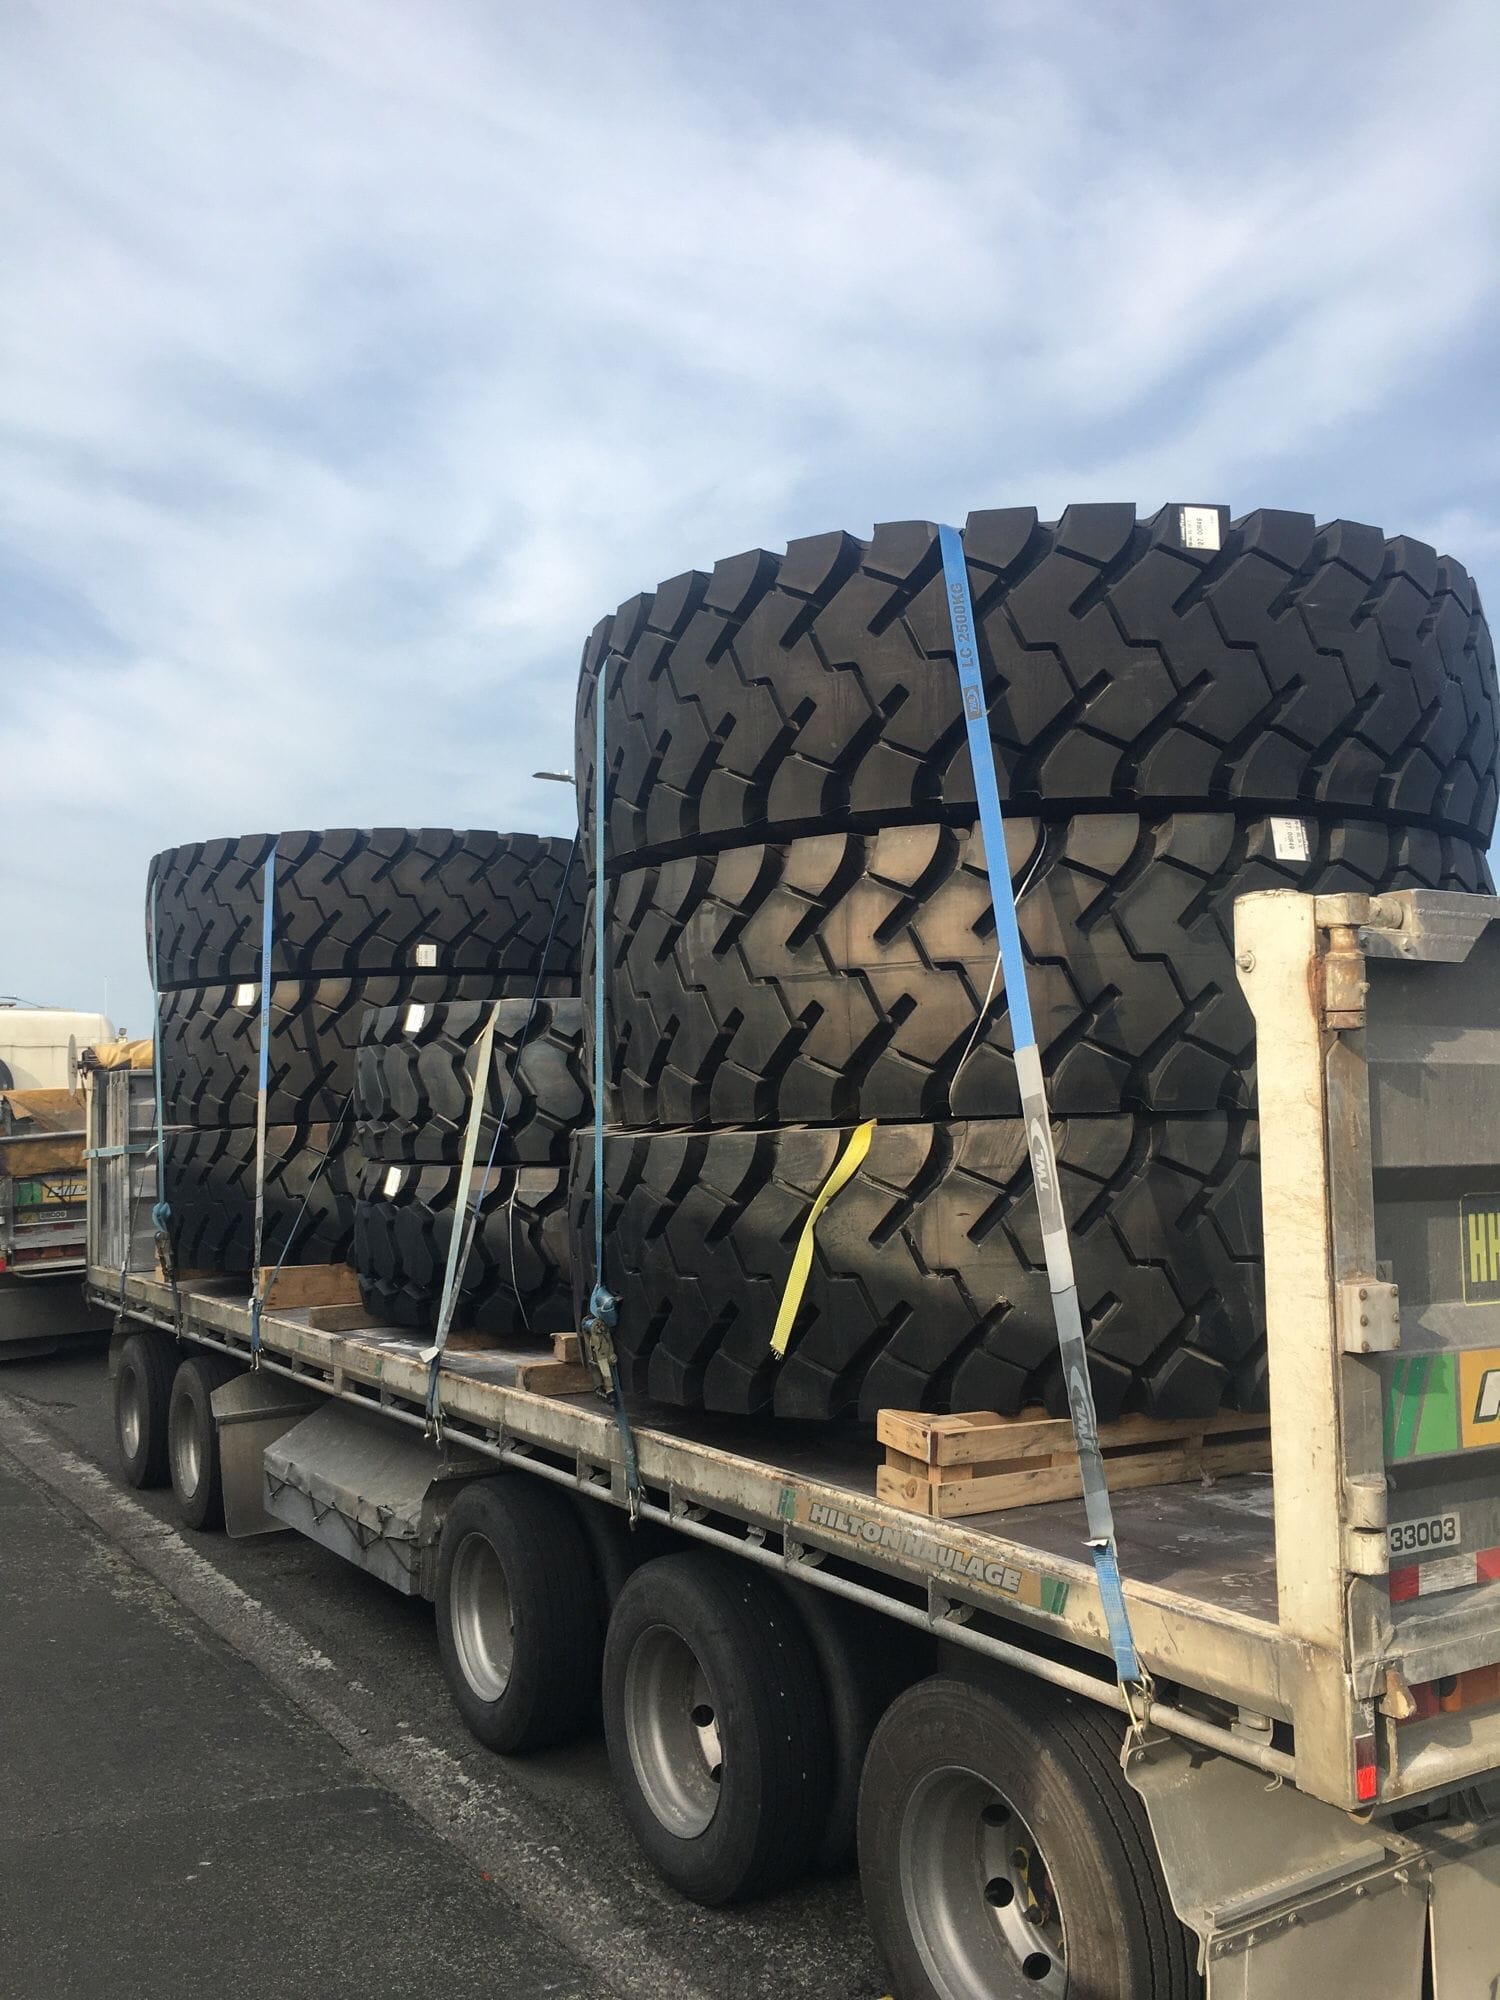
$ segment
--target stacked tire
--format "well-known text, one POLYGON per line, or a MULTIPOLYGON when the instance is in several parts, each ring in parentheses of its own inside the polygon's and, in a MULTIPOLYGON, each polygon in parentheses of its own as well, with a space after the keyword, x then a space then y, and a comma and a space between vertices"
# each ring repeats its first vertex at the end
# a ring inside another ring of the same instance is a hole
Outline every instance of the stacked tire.
POLYGON ((275 844, 263 1259, 293 1263, 344 1262, 352 1252, 361 1190, 354 1096, 357 1051, 367 1011, 437 1006, 455 999, 576 992, 581 908, 570 843, 495 832, 383 828, 253 835, 177 846, 154 857, 147 882, 148 943, 159 996, 166 1198, 177 1268, 246 1271, 253 1261, 265 865, 275 844))
MULTIPOLYGON (((618 1342, 629 1386, 658 1400, 733 1413, 870 1418, 878 1408, 1064 1408, 936 529, 906 521, 739 556, 627 602, 590 637, 580 678, 577 745, 581 818, 592 838, 596 700, 603 699, 605 755, 605 1231, 623 1304, 618 1342), (818 1223, 813 1266, 785 1361, 773 1361, 768 1340, 808 1211, 859 1122, 877 1120, 866 1159, 818 1223)), ((1019 912, 1100 1412, 1193 1416, 1265 1403, 1252 1020, 1235 977, 1232 904, 1250 890, 1486 889, 1496 801, 1496 689, 1492 644, 1465 570, 1417 541, 1292 513, 1086 505, 1046 525, 1028 508, 971 514, 963 538, 1019 912)), ((592 1235, 592 1162, 578 1145, 571 1205, 576 1239, 592 1235)))
POLYGON ((466 1213, 473 1211, 472 1242, 458 1274, 454 1324, 494 1337, 550 1335, 573 1325, 567 1211, 570 1137, 591 1115, 582 1051, 583 1023, 577 992, 578 911, 570 915, 570 994, 498 992, 483 1000, 388 1005, 367 1012, 356 1066, 357 1139, 361 1162, 353 1257, 366 1307, 378 1322, 431 1332, 437 1324, 456 1203, 464 1199, 462 1161, 475 1090, 483 1093, 466 1213), (478 1075, 484 1032, 492 1014, 491 1056, 484 1079, 478 1075))

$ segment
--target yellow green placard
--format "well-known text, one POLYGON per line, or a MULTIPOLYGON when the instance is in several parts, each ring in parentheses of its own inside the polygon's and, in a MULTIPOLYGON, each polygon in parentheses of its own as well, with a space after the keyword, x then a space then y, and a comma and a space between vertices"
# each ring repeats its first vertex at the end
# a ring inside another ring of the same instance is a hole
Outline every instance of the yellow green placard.
POLYGON ((1387 1463, 1396 1463, 1500 1445, 1500 1347, 1402 1357, 1394 1362, 1387 1387, 1384 1444, 1387 1463))

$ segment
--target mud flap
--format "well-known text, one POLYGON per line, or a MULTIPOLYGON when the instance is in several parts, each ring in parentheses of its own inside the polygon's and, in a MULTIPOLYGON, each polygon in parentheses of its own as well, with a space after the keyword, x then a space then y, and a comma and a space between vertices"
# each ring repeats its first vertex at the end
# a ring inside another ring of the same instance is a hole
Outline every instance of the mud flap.
POLYGON ((1408 1835, 1362 1822, 1231 1759, 1156 1736, 1127 1750, 1125 1773, 1146 1807, 1171 1899, 1180 1918, 1199 1938, 1209 2000, 1305 2000, 1308 1994, 1358 1991, 1362 2000, 1420 2000, 1431 1929, 1436 2000, 1493 2000, 1500 1963, 1500 1845, 1500 1821, 1439 1823, 1408 1835))

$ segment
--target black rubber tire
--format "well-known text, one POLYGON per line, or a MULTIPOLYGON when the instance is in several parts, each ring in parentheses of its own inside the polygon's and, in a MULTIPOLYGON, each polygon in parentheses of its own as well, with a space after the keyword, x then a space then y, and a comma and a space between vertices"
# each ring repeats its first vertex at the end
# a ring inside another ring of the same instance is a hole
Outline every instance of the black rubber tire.
POLYGON ((784 1582, 783 1586, 813 1647, 822 1681, 829 1726, 829 1746, 832 1771, 828 1812, 811 1865, 819 1873, 834 1874, 848 1869, 855 1857, 858 1797, 866 1751, 880 1717, 901 1690, 926 1669, 916 1664, 931 1650, 898 1623, 809 1584, 784 1582))
MULTIPOLYGON (((745 847, 629 871, 610 883, 607 911, 607 1122, 631 1127, 782 1126, 875 1117, 884 1121, 1020 1115, 1003 981, 988 1006, 997 948, 980 832, 928 823, 745 847)), ((1470 843, 1379 822, 1237 821, 1225 814, 1174 814, 1158 821, 1101 812, 1053 822, 1008 820, 1009 859, 1030 968, 1029 991, 1055 1115, 1253 1107, 1254 1022, 1234 968, 1233 909, 1237 895, 1274 887, 1326 893, 1419 886, 1487 892, 1492 885, 1485 859, 1470 843), (1309 838, 1307 861, 1277 860, 1297 829, 1309 838)))
POLYGON ((133 1331, 123 1342, 113 1373, 112 1396, 117 1453, 123 1478, 129 1486, 140 1489, 164 1486, 169 1481, 168 1420, 172 1384, 178 1361, 178 1349, 170 1336, 154 1329, 133 1331), (134 1441, 128 1419, 132 1398, 135 1410, 134 1441))
MULTIPOLYGON (((479 1226, 460 1281, 453 1327, 523 1340, 569 1330, 575 1325, 569 1274, 568 1171, 560 1166, 492 1169, 481 1201, 479 1226)), ((368 1164, 363 1170, 355 1213, 351 1258, 367 1309, 378 1322, 428 1332, 436 1327, 461 1168, 368 1164)))
MULTIPOLYGON (((804 1218, 851 1135, 847 1128, 605 1135, 606 1245, 624 1302, 615 1338, 627 1387, 664 1403, 735 1414, 872 1419, 880 1408, 1018 1410, 1037 1401, 1066 1414, 1024 1125, 1001 1119, 876 1127, 865 1161, 818 1221, 814 1260, 785 1359, 776 1364, 768 1346, 804 1218)), ((1255 1383, 1263 1338, 1256 1127, 1244 1113, 1174 1118, 1080 1118, 1061 1122, 1054 1133, 1100 1418, 1135 1408, 1160 1416, 1205 1417, 1255 1383)), ((576 1244, 592 1242, 592 1134, 576 1140, 571 1219, 576 1244)), ((575 1311, 585 1307, 591 1260, 575 1265, 575 1311)))
MULTIPOLYGON (((1007 802, 1023 813, 1168 805, 1372 816, 1448 829, 1487 847, 1495 817, 1496 689, 1492 646, 1473 584, 1462 567, 1423 544, 1359 524, 1262 509, 1233 523, 1218 509, 1219 549, 1186 548, 1179 506, 1138 522, 1130 504, 1072 506, 1053 527, 1023 507, 970 514, 964 538, 997 763, 1007 802)), ((675 578, 599 623, 585 649, 579 689, 576 771, 587 850, 593 805, 594 697, 600 663, 617 654, 607 685, 608 857, 611 869, 676 852, 931 817, 974 818, 974 794, 935 528, 928 522, 882 524, 868 544, 838 532, 793 542, 781 558, 759 549, 675 578)))
MULTIPOLYGON (((1066 1926, 1068 1990, 1099 2000, 1198 2000, 1197 1941, 1174 1915, 1143 1808, 1119 1768, 1123 1721, 1072 1697, 1056 1695, 1018 1677, 995 1675, 990 1685, 941 1676, 919 1683, 893 1703, 875 1732, 866 1762, 859 1809, 859 1863, 866 1911, 895 1991, 905 2000, 970 2000, 953 1972, 942 1986, 934 1979, 916 1931, 939 1914, 905 1877, 903 1854, 909 1818, 923 1786, 950 1769, 988 1782, 1021 1817, 1037 1842, 1066 1926)), ((985 1946, 970 1961, 973 2000, 988 2000, 1008 1969, 1019 1988, 1020 1965, 986 1962, 985 1946)), ((956 1870, 979 1859, 976 1839, 955 1834, 942 1848, 956 1870)), ((972 1889, 976 1904, 985 1902, 977 1868, 972 1889)))
POLYGON ((239 1364, 223 1356, 203 1353, 182 1361, 173 1379, 168 1411, 168 1449, 170 1480, 182 1522, 187 1528, 203 1532, 217 1531, 224 1526, 224 1503, 218 1429, 210 1404, 213 1391, 244 1371, 239 1364), (181 1432, 185 1427, 191 1430, 194 1449, 185 1452, 181 1432))
MULTIPOLYGON (((170 1231, 178 1270, 248 1271, 253 1263, 256 1150, 254 1126, 213 1130, 167 1129, 163 1145, 165 1189, 170 1211, 170 1231)), ((342 1130, 326 1124, 267 1127, 262 1261, 307 1264, 346 1262, 352 1246, 355 1218, 354 1194, 349 1177, 357 1165, 346 1144, 352 1121, 346 1120, 342 1130)))
POLYGON ((148 951, 152 884, 157 897, 157 983, 163 989, 259 979, 261 969, 263 871, 273 837, 278 838, 273 974, 297 978, 366 974, 559 973, 576 977, 582 917, 581 878, 573 843, 531 835, 440 829, 374 828, 258 834, 186 844, 153 856, 147 883, 148 951))
MULTIPOLYGON (((273 983, 271 1051, 268 1078, 268 1121, 273 1124, 331 1122, 351 1107, 362 1028, 369 1009, 389 1009, 403 1015, 413 1004, 429 1008, 447 1000, 482 1000, 512 993, 525 1005, 537 985, 536 975, 528 973, 498 979, 489 975, 365 975, 317 980, 279 980, 273 983)), ((206 1128, 252 1124, 256 1121, 260 1031, 260 987, 257 979, 233 984, 178 988, 162 994, 160 1032, 165 1123, 206 1128)), ((547 993, 576 991, 576 977, 550 974, 542 982, 547 993)))
MULTIPOLYGON (((356 1105, 358 1143, 366 1160, 456 1164, 462 1159, 480 1037, 492 1009, 482 1001, 467 1001, 415 1010, 409 1006, 382 1007, 366 1016, 358 1055, 356 1105)), ((567 1165, 570 1133, 589 1119, 592 1095, 584 1066, 582 1003, 576 998, 546 1000, 514 999, 500 1002, 484 1116, 480 1126, 477 1158, 491 1159, 498 1120, 503 1119, 496 1165, 567 1165)))
POLYGON ((631 1575, 614 1607, 606 1640, 603 1677, 605 1733, 612 1770, 627 1819, 650 1863, 673 1887, 700 1904, 719 1907, 769 1893, 807 1870, 827 1818, 831 1778, 826 1707, 815 1656, 793 1609, 771 1579, 711 1552, 688 1551, 644 1564, 631 1575), (705 1828, 690 1835, 674 1831, 654 1810, 635 1763, 627 1720, 630 1668, 643 1642, 662 1629, 684 1642, 699 1663, 711 1694, 723 1758, 716 1802, 705 1828))
POLYGON ((436 1605, 439 1651, 449 1691, 466 1726, 487 1749, 504 1754, 519 1754, 567 1743, 586 1731, 597 1715, 603 1623, 593 1581, 592 1556, 570 1496, 529 1477, 504 1475, 472 1482, 458 1496, 445 1519, 439 1551, 436 1605), (487 1695, 472 1677, 462 1630, 455 1632, 454 1599, 464 1594, 465 1547, 474 1540, 487 1545, 509 1591, 511 1662, 500 1691, 487 1695))
POLYGON ((682 1549, 682 1538, 652 1522, 639 1519, 632 1527, 625 1512, 616 1506, 575 1495, 578 1513, 593 1556, 597 1583, 606 1619, 630 1575, 642 1563, 682 1549))

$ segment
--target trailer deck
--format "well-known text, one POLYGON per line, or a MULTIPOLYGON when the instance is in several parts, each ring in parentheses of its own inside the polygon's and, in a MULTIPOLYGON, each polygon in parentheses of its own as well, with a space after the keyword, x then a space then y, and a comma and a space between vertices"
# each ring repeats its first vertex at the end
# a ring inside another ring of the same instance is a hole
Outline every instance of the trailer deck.
MULTIPOLYGON (((631 1412, 643 1487, 642 1514, 699 1539, 732 1543, 755 1557, 997 1657, 1025 1651, 1027 1668, 1107 1702, 1118 1701, 1080 1501, 1054 1502, 948 1524, 931 1522, 875 1500, 876 1447, 867 1433, 794 1437, 639 1405, 631 1412), (1038 1655, 1017 1627, 1042 1636, 1059 1658, 1038 1655)), ((1240 1474, 1213 1487, 1172 1487, 1122 1493, 1116 1501, 1128 1598, 1142 1652, 1158 1681, 1181 1684, 1261 1716, 1291 1720, 1293 1660, 1275 1621, 1275 1559, 1269 1476, 1240 1474)), ((448 1443, 558 1479, 607 1504, 626 1505, 621 1442, 610 1410, 595 1396, 543 1396, 515 1385, 535 1351, 446 1353, 439 1376, 442 1440, 431 1441, 435 1467, 448 1443)), ((427 1368, 420 1339, 377 1328, 330 1332, 311 1325, 308 1308, 263 1311, 260 1367, 426 1431, 427 1368)), ((187 1281, 177 1291, 159 1278, 93 1269, 89 1288, 98 1302, 209 1347, 249 1359, 252 1316, 235 1280, 187 1281)), ((1163 1697, 1155 1721, 1287 1777, 1294 1761, 1258 1733, 1241 1737, 1163 1697)))

